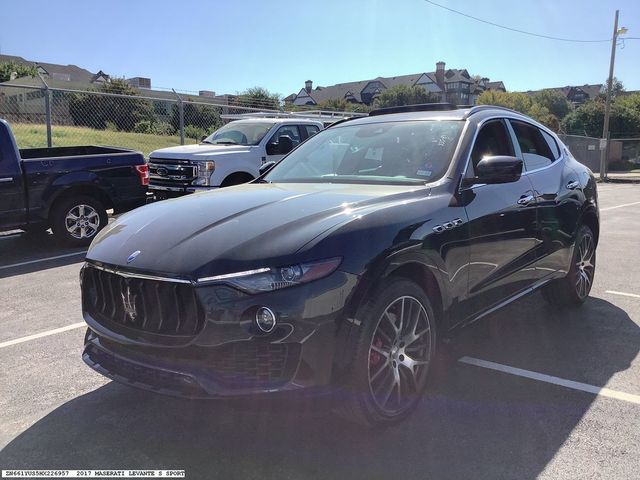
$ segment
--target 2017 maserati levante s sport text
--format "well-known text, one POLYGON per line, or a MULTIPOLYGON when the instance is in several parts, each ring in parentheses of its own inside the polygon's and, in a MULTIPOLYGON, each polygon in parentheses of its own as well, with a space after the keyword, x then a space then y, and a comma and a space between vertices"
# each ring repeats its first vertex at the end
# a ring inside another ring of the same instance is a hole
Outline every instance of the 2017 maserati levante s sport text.
POLYGON ((148 205, 116 219, 94 239, 81 274, 83 314, 88 326, 82 358, 90 367, 117 381, 158 392, 193 398, 206 398, 309 389, 333 393, 349 417, 370 425, 393 422, 409 413, 423 393, 437 343, 457 329, 538 288, 557 308, 579 306, 589 294, 594 277, 599 228, 596 185, 592 173, 577 161, 552 131, 515 111, 489 106, 458 108, 444 103, 373 111, 368 117, 339 122, 300 145, 276 165, 265 164, 261 177, 251 183, 148 205))

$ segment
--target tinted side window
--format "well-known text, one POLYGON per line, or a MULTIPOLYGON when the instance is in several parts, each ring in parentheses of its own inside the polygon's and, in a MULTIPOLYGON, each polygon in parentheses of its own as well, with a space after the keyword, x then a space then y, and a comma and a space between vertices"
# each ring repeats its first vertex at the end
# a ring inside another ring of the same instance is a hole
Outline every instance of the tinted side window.
POLYGON ((277 143, 280 136, 289 136, 293 142, 294 147, 299 144, 301 140, 299 131, 298 126, 294 125, 286 125, 279 128, 273 136, 270 141, 270 143, 277 143))
POLYGON ((514 155, 513 147, 507 130, 505 124, 500 120, 489 122, 482 127, 476 138, 471 156, 472 164, 474 168, 481 159, 486 156, 497 156, 499 155, 510 156, 514 155))
POLYGON ((548 142, 544 138, 541 131, 536 127, 522 122, 514 121, 510 121, 516 135, 523 157, 523 162, 526 170, 529 171, 541 168, 550 165, 555 159, 548 142))
POLYGON ((313 125, 305 125, 301 128, 305 129, 307 138, 311 137, 319 132, 319 128, 317 126, 313 125))
POLYGON ((549 145, 551 149, 554 159, 558 159, 560 156, 560 151, 557 143, 555 139, 550 135, 544 131, 541 131, 543 136, 549 145))

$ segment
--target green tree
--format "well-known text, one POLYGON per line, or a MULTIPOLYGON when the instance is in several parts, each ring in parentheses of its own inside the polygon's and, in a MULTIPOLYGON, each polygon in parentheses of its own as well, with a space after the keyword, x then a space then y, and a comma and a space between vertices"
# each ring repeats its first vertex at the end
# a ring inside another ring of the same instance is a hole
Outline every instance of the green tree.
POLYGON ((144 121, 155 122, 156 120, 151 102, 137 97, 139 92, 132 87, 122 78, 112 78, 111 81, 100 86, 97 92, 124 96, 118 96, 91 94, 73 94, 69 96, 68 104, 70 113, 75 125, 81 125, 104 130, 109 125, 120 131, 133 131, 137 123, 144 121))
POLYGON ((0 83, 5 82, 11 80, 11 76, 15 73, 17 79, 18 78, 27 76, 32 77, 37 77, 37 68, 32 65, 27 65, 10 61, 12 62, 4 62, 0 63, 0 83))
POLYGON ((566 97, 556 90, 546 89, 536 93, 533 97, 533 102, 545 107, 549 112, 555 116, 557 120, 562 120, 572 109, 572 105, 566 98, 566 97))
POLYGON ((380 108, 428 103, 434 102, 438 100, 436 95, 426 91, 423 87, 417 86, 397 85, 384 91, 374 100, 374 108, 380 108))
POLYGON ((490 90, 481 93, 478 98, 477 103, 479 105, 491 105, 502 106, 522 113, 528 115, 530 109, 533 103, 532 98, 523 93, 505 92, 490 90))
POLYGON ((318 103, 313 109, 324 110, 347 112, 368 113, 371 109, 370 107, 364 104, 355 103, 349 102, 344 99, 328 99, 318 103))
MULTIPOLYGON (((183 104, 184 123, 185 129, 189 126, 200 129, 206 133, 210 133, 218 128, 223 124, 220 115, 219 108, 214 106, 203 104, 191 103, 191 99, 187 99, 183 104)), ((179 106, 175 103, 172 108, 172 114, 170 122, 174 129, 178 132, 180 124, 179 106)), ((190 131, 194 132, 196 130, 192 129, 190 131)), ((201 135, 198 140, 203 136, 201 135)))
MULTIPOLYGON (((601 137, 604 122, 605 104, 600 98, 585 103, 565 117, 562 122, 562 129, 568 133, 595 137, 601 137)), ((618 97, 611 105, 610 130, 611 138, 620 138, 636 136, 640 134, 640 110, 637 106, 640 102, 640 98, 634 98, 636 95, 618 97)))
POLYGON ((280 108, 281 100, 279 94, 269 92, 267 89, 256 86, 239 93, 235 99, 235 105, 274 110, 279 110, 280 108))
MULTIPOLYGON (((625 88, 623 83, 618 78, 614 76, 612 79, 612 91, 611 98, 614 99, 620 96, 625 92, 625 88)), ((607 87, 608 78, 602 85, 602 87, 598 97, 602 99, 606 99, 607 87)))

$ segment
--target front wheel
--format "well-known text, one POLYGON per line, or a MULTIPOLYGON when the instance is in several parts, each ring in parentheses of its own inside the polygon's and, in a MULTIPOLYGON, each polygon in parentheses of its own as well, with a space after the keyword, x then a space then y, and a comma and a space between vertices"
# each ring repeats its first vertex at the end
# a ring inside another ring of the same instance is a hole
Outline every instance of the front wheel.
POLYGON ((76 197, 71 197, 60 200, 53 208, 51 219, 53 233, 58 241, 64 245, 77 247, 89 245, 98 232, 107 225, 108 217, 105 208, 100 201, 90 196, 81 195, 76 197))
POLYGON ((591 229, 587 225, 582 225, 577 233, 572 260, 571 266, 567 275, 563 278, 555 280, 543 287, 542 292, 545 299, 552 305, 561 308, 580 306, 587 299, 592 287, 595 273, 596 263, 596 244, 595 237, 591 229))
POLYGON ((350 346, 353 355, 344 378, 348 393, 338 411, 349 419, 368 426, 393 423, 402 419, 412 411, 425 390, 430 365, 435 351, 436 333, 435 319, 429 298, 421 288, 413 282, 402 278, 391 278, 383 289, 377 291, 359 311, 356 317, 360 324, 351 328, 357 329, 350 346))

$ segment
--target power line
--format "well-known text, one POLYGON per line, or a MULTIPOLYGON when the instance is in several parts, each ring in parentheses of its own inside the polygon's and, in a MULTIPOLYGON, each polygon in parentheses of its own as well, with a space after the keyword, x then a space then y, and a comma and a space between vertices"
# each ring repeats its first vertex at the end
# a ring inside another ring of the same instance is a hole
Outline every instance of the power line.
MULTIPOLYGON (((611 39, 592 40, 588 39, 574 39, 558 37, 534 33, 514 28, 499 24, 473 16, 434 2, 430 0, 423 0, 427 3, 432 5, 449 11, 468 18, 496 27, 511 31, 536 37, 559 41, 583 43, 599 43, 610 42, 611 39)), ((625 39, 638 39, 638 37, 629 37, 625 39)))

